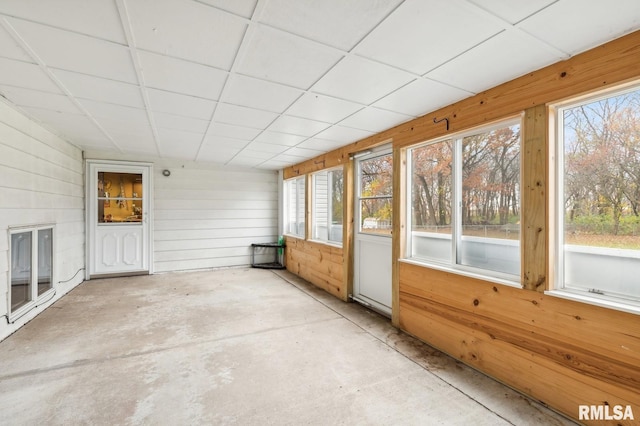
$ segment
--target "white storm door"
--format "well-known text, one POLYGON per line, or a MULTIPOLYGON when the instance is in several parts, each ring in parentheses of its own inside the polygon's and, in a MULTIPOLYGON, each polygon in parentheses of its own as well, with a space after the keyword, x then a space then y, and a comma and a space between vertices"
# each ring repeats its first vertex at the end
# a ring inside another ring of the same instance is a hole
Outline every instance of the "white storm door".
POLYGON ((379 152, 368 156, 359 158, 356 165, 357 174, 356 183, 356 199, 354 204, 356 224, 354 243, 354 290, 353 299, 387 315, 391 315, 392 295, 392 187, 392 152, 379 152))
POLYGON ((150 166, 95 163, 89 163, 88 169, 89 181, 88 208, 89 254, 89 276, 111 274, 119 274, 131 272, 149 272, 150 256, 150 228, 149 224, 150 192, 149 188, 150 166))

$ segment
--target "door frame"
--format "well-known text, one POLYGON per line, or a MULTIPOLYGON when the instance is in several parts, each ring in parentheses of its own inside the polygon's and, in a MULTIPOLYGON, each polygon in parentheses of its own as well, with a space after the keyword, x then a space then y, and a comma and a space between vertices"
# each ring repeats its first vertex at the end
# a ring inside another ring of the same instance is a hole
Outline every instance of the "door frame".
MULTIPOLYGON (((154 202, 153 175, 153 163, 110 160, 86 159, 85 162, 85 280, 91 280, 92 259, 94 249, 93 245, 95 234, 95 224, 92 220, 92 213, 97 196, 97 188, 93 188, 92 181, 93 173, 97 173, 99 168, 106 168, 113 167, 115 172, 120 167, 124 172, 128 168, 147 169, 148 182, 145 184, 143 194, 146 194, 147 200, 145 210, 147 213, 147 231, 142 244, 146 244, 147 248, 146 253, 142 253, 147 257, 142 261, 149 266, 144 271, 145 274, 153 274, 153 226, 154 202)), ((133 272, 121 274, 124 275, 134 275, 141 272, 133 272)), ((117 273, 110 276, 122 275, 117 273)), ((109 276, 108 273, 103 276, 109 276)))
MULTIPOLYGON (((361 162, 374 158, 390 155, 392 156, 392 160, 395 164, 394 151, 390 143, 375 148, 369 152, 354 156, 353 167, 354 172, 353 183, 353 234, 352 251, 353 285, 351 299, 366 306, 371 309, 388 317, 392 317, 393 311, 393 245, 394 243, 393 234, 388 236, 369 234, 371 233, 361 233, 361 220, 360 202, 361 182, 361 162), (359 239, 365 240, 383 239, 388 240, 389 250, 390 248, 389 264, 391 267, 391 273, 388 284, 391 297, 391 306, 387 306, 370 298, 365 295, 359 293, 360 286, 359 279, 359 239)), ((395 206, 394 200, 397 195, 392 192, 391 194, 392 206, 395 206)), ((392 226, 395 215, 395 212, 392 212, 392 226)), ((395 165, 392 171, 395 174, 395 165)))

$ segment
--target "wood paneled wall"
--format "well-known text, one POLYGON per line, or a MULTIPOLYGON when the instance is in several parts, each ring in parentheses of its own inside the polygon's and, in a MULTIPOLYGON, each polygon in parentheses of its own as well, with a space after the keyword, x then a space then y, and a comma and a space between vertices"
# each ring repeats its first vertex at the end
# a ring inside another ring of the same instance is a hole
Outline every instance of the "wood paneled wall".
POLYGON ((344 261, 342 248, 291 237, 285 237, 286 245, 285 253, 287 270, 301 277, 346 302, 348 297, 347 287, 344 283, 344 274, 343 265, 344 261))
MULTIPOLYGON (((347 163, 350 154, 392 141, 396 165, 394 187, 394 245, 393 322, 399 327, 470 365, 576 419, 579 405, 632 405, 636 423, 640 418, 640 316, 615 310, 545 295, 553 278, 552 210, 554 206, 549 194, 553 168, 549 166, 549 134, 552 118, 548 113, 549 104, 635 80, 640 80, 640 30, 574 57, 531 73, 373 136, 285 169, 283 175, 288 178, 347 163), (522 288, 510 287, 403 261, 405 217, 401 210, 406 204, 405 182, 401 180, 405 148, 414 144, 518 115, 523 116, 522 169, 522 288), (443 124, 433 124, 434 117, 449 119, 450 128, 448 132, 443 124)), ((294 262, 290 270, 304 277, 317 274, 304 271, 321 261, 319 268, 325 270, 331 262, 339 265, 338 251, 334 252, 329 264, 321 248, 310 242, 291 241, 296 245, 288 251, 294 262)), ((342 282, 318 277, 309 280, 337 295, 347 287, 351 261, 347 257, 344 261, 346 275, 342 282)), ((611 424, 630 424, 634 422, 619 421, 611 424)))

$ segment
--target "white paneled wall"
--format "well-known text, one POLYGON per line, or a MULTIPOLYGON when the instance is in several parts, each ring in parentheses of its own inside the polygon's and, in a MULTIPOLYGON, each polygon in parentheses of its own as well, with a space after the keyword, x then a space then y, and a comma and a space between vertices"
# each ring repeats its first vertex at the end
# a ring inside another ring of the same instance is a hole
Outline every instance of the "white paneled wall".
POLYGON ((244 265, 250 264, 250 243, 273 242, 277 241, 278 211, 278 176, 276 172, 250 169, 223 169, 218 166, 184 166, 177 163, 173 164, 155 164, 154 175, 154 268, 156 272, 244 265), (170 170, 172 174, 167 178, 160 173, 165 169, 170 170))
MULTIPOLYGON (((153 250, 153 272, 163 272, 247 265, 251 262, 251 243, 276 242, 278 237, 278 172, 255 169, 225 167, 218 165, 139 157, 134 158, 115 155, 109 153, 88 151, 86 158, 153 162, 153 231, 154 235, 153 250), (163 176, 162 170, 170 170, 170 177, 163 176)), ((261 262, 273 260, 269 253, 256 259, 261 262)))
POLYGON ((0 100, 0 316, 0 339, 5 337, 82 281, 84 274, 78 272, 85 266, 84 251, 85 238, 84 225, 84 181, 82 151, 32 121, 4 102, 0 100), (8 312, 8 254, 9 246, 8 227, 27 226, 39 224, 54 224, 54 281, 56 292, 51 300, 44 302, 10 325, 5 316, 8 312))

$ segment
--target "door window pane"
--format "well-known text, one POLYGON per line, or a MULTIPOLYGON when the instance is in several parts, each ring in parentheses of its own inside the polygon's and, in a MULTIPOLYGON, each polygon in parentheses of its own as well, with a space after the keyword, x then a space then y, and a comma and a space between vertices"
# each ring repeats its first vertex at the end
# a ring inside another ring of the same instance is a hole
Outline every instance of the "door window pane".
POLYGON ((108 223, 141 222, 143 213, 142 208, 143 187, 142 174, 133 173, 98 172, 98 196, 97 205, 98 213, 97 217, 99 223, 108 223))
POLYGON ((11 236, 11 312, 15 311, 32 300, 32 232, 12 233, 11 236))
POLYGON ((392 154, 388 154, 360 161, 359 171, 360 170, 359 202, 360 204, 360 231, 363 232, 387 235, 391 235, 392 227, 392 192, 393 178, 392 171, 393 167, 392 154))

